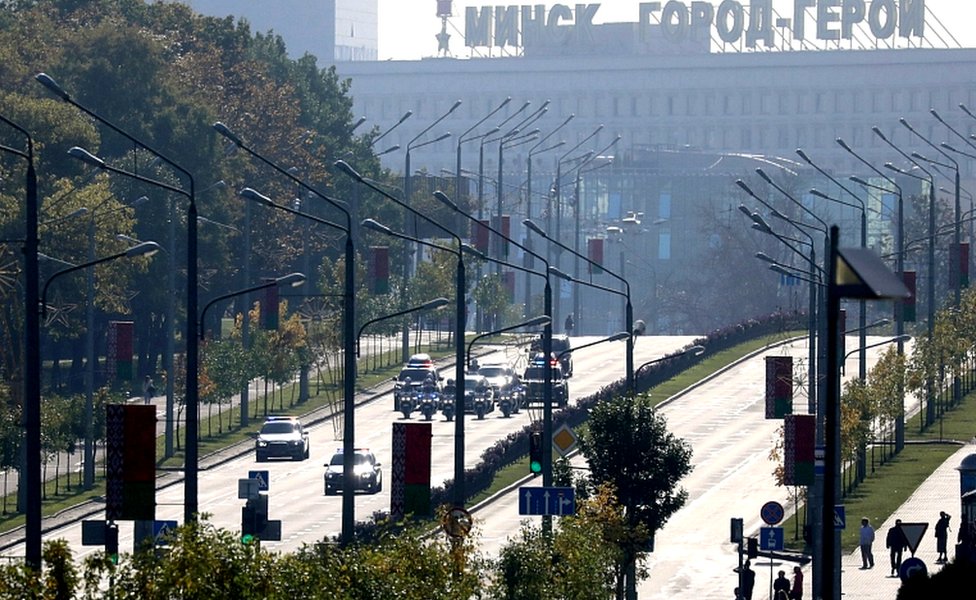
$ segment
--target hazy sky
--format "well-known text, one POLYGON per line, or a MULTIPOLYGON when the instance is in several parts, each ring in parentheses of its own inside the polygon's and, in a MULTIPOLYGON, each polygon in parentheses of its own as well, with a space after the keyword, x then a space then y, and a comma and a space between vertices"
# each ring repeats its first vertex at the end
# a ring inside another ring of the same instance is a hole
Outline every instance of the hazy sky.
MULTIPOLYGON (((437 0, 378 0, 379 12, 379 60, 395 59, 410 60, 436 55, 438 46, 434 36, 441 30, 440 19, 435 16, 437 0)), ((934 14, 964 47, 976 47, 976 3, 972 0, 925 0, 930 22, 934 14)), ((584 0, 525 0, 501 2, 497 0, 453 0, 454 17, 450 21, 457 30, 452 29, 450 23, 447 30, 451 35, 451 48, 455 55, 467 56, 462 41, 465 6, 519 5, 532 5, 541 3, 549 7, 555 4, 574 5, 578 2, 588 3, 584 0)), ((639 0, 603 0, 600 4, 594 23, 611 22, 637 22, 639 0)), ((793 15, 793 0, 773 0, 774 9, 782 16, 793 15)), ((683 0, 686 6, 691 6, 691 0, 683 0)), ((713 5, 719 5, 721 0, 712 0, 713 5)), ((750 0, 741 0, 747 7, 750 0)), ((663 7, 667 0, 660 0, 663 7)))

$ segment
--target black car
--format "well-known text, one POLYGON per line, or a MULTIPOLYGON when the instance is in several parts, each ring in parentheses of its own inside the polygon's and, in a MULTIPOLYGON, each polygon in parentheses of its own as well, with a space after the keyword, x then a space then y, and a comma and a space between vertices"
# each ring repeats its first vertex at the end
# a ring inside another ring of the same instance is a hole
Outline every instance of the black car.
POLYGON ((304 429, 299 419, 295 417, 281 417, 273 416, 267 418, 258 434, 255 444, 256 460, 262 462, 272 457, 287 457, 297 460, 303 460, 309 457, 310 447, 308 433, 304 429))
MULTIPOLYGON (((374 454, 367 448, 355 449, 354 471, 355 483, 353 488, 375 494, 382 490, 382 476, 381 465, 377 460, 374 454)), ((343 488, 343 471, 344 453, 340 448, 326 465, 326 470, 324 474, 324 495, 332 495, 340 492, 343 488)))
MULTIPOLYGON (((545 390, 546 363, 541 354, 536 356, 526 369, 522 377, 522 382, 525 392, 525 399, 528 404, 544 402, 545 390)), ((552 403, 560 407, 565 407, 569 400, 568 384, 562 373, 560 362, 553 359, 549 361, 552 395, 552 403)))
MULTIPOLYGON (((572 345, 569 336, 563 335, 552 335, 552 352, 554 356, 558 357, 560 362, 562 375, 567 378, 573 375, 572 345)), ((533 353, 543 352, 543 341, 541 337, 532 342, 531 349, 533 353)))

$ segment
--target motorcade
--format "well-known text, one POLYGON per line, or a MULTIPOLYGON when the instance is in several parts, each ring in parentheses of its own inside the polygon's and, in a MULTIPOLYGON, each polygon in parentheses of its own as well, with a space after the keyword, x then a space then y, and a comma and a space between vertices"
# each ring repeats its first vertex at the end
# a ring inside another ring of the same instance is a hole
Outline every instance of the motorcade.
MULTIPOLYGON (((356 448, 354 452, 354 489, 374 494, 382 491, 382 475, 381 464, 373 453, 367 448, 356 448)), ((324 476, 324 495, 333 495, 342 491, 344 483, 344 451, 340 448, 325 465, 326 469, 324 476)))
POLYGON ((259 431, 255 442, 256 462, 263 462, 272 457, 287 457, 296 460, 304 460, 309 457, 310 445, 308 434, 298 417, 288 416, 269 416, 259 431))
POLYGON ((434 362, 428 354, 416 354, 411 356, 398 375, 392 379, 394 383, 394 410, 402 413, 401 400, 406 398, 411 404, 409 413, 416 409, 419 402, 421 389, 428 376, 432 376, 438 394, 441 394, 443 377, 439 373, 434 362))

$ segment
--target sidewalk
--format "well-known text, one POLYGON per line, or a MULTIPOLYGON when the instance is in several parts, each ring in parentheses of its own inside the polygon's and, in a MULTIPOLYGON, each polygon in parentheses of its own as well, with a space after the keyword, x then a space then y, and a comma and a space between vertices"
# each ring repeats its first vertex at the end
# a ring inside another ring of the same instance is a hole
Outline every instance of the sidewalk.
MULTIPOLYGON (((951 561, 954 557, 954 547, 960 521, 960 482, 959 473, 956 469, 966 456, 976 453, 976 445, 969 443, 961 447, 930 476, 922 484, 894 514, 883 523, 871 523, 877 533, 873 549, 875 564, 873 569, 861 570, 860 550, 842 556, 841 592, 845 597, 860 600, 895 600, 901 580, 890 576, 890 560, 888 551, 885 547, 885 537, 889 528, 895 525, 895 519, 901 519, 903 523, 929 523, 928 528, 918 546, 915 556, 923 561, 930 574, 938 571, 943 567, 935 562, 937 557, 934 527, 941 510, 947 512, 952 517, 948 543, 948 555, 951 561)), ((847 527, 860 527, 860 515, 847 514, 847 527)), ((910 557, 912 553, 906 549, 903 559, 910 557)), ((806 582, 810 581, 809 571, 806 575, 806 582)))

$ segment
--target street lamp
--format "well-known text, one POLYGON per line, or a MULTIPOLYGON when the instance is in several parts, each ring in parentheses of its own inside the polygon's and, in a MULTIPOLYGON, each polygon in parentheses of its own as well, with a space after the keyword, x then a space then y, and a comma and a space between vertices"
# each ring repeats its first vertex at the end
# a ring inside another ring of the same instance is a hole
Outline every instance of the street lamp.
MULTIPOLYGON (((551 319, 543 326, 542 343, 542 352, 548 358, 552 352, 552 290, 549 273, 550 265, 544 257, 487 224, 486 228, 492 233, 523 250, 527 254, 539 259, 545 265, 545 271, 541 273, 532 269, 485 256, 468 246, 462 246, 462 250, 474 254, 480 258, 505 265, 518 270, 544 278, 543 313, 551 319)), ((544 369, 545 373, 543 380, 543 439, 551 441, 543 444, 543 486, 552 485, 552 374, 550 369, 544 369)), ((438 191, 434 193, 435 198, 464 217, 472 221, 479 222, 475 217, 463 211, 444 194, 438 191)), ((549 520, 544 518, 544 528, 548 528, 549 520)))
POLYGON ((39 239, 38 233, 39 207, 37 192, 37 178, 34 161, 34 142, 27 130, 5 117, 0 116, 2 121, 22 134, 26 140, 26 149, 22 150, 0 145, 0 151, 16 155, 26 161, 25 206, 26 227, 24 248, 25 260, 25 385, 23 412, 24 440, 24 474, 21 478, 21 483, 26 491, 24 506, 25 514, 25 561, 28 568, 39 574, 42 564, 41 527, 42 522, 41 505, 41 438, 40 415, 41 386, 40 319, 38 311, 39 273, 38 253, 39 239))
POLYGON ((481 339, 521 328, 529 328, 539 326, 548 326, 551 322, 549 315, 540 315, 529 320, 513 325, 501 328, 475 336, 468 344, 465 362, 466 368, 470 368, 471 362, 471 353, 474 346, 481 339))
POLYGON ((625 331, 621 331, 607 337, 570 348, 562 351, 556 357, 557 361, 562 359, 562 357, 566 355, 581 349, 597 345, 602 343, 609 342, 618 341, 631 338, 631 334, 625 331))
POLYGON ((626 350, 626 384, 628 392, 633 393, 634 389, 634 339, 633 314, 630 285, 626 279, 602 265, 577 252, 549 235, 531 220, 527 219, 522 222, 529 230, 544 238, 552 244, 569 252, 589 264, 600 268, 605 272, 622 283, 625 288, 624 292, 573 278, 554 267, 549 267, 549 272, 563 279, 619 295, 623 295, 626 299, 624 325, 631 334, 627 341, 626 350))
MULTIPOLYGON (((335 166, 343 173, 406 209, 414 215, 423 219, 437 227, 452 237, 457 245, 457 250, 438 245, 427 243, 416 238, 395 232, 370 219, 363 222, 365 226, 368 221, 371 227, 385 234, 419 244, 431 246, 454 253, 456 257, 455 300, 455 362, 455 380, 457 389, 464 390, 464 329, 466 302, 466 285, 465 268, 461 249, 462 241, 458 235, 394 196, 363 176, 345 162, 336 160, 335 166)), ((463 506, 465 500, 464 483, 464 401, 463 392, 455 395, 455 484, 454 502, 457 507, 463 506)))
POLYGON ((689 354, 693 354, 695 356, 700 356, 705 352, 705 348, 700 345, 694 345, 677 353, 664 356, 651 360, 640 365, 635 371, 635 377, 642 370, 654 364, 673 359, 689 354))
POLYGON ((205 316, 208 309, 216 303, 227 299, 273 287, 299 287, 305 283, 307 277, 302 273, 293 273, 266 281, 265 283, 244 289, 231 292, 218 296, 207 303, 202 310, 200 316, 200 339, 205 340, 205 316))
MULTIPOLYGON (((462 178, 462 147, 464 143, 481 139, 498 131, 497 127, 484 133, 467 137, 485 122, 507 106, 512 101, 510 96, 504 99, 500 104, 459 136, 457 140, 456 151, 455 190, 454 200, 459 206, 461 203, 461 193, 460 193, 462 178)), ((461 232, 460 222, 455 224, 456 231, 461 232)))
MULTIPOLYGON (((864 349, 872 348, 893 343, 903 343, 911 340, 913 336, 905 334, 887 339, 867 345, 864 349)), ((852 354, 859 351, 858 350, 854 350, 845 354, 841 362, 841 374, 845 374, 845 367, 847 358, 852 354)))
POLYGON ((356 356, 360 357, 360 339, 365 329, 372 324, 414 312, 434 310, 449 304, 449 299, 441 297, 429 301, 417 306, 412 307, 393 313, 381 316, 370 320, 364 323, 359 329, 356 340, 356 356))
MULTIPOLYGON (((576 115, 570 114, 561 124, 538 140, 528 151, 527 155, 526 212, 526 218, 533 219, 532 208, 533 158, 538 155, 564 146, 566 142, 563 140, 547 146, 545 145, 548 140, 566 126, 576 115)), ((525 283, 525 300, 524 305, 528 312, 531 301, 531 291, 530 276, 526 272, 525 283)), ((532 254, 526 252, 524 266, 531 268, 534 262, 532 254)), ((527 247, 531 249, 531 237, 526 237, 527 247)))

